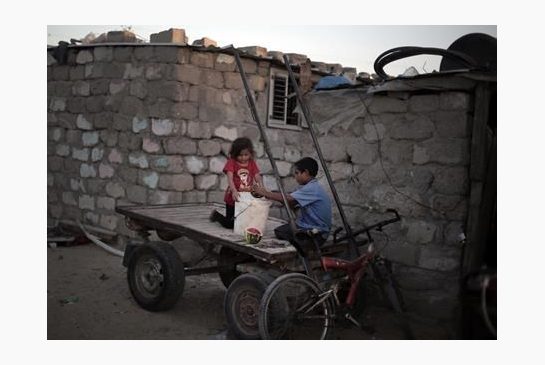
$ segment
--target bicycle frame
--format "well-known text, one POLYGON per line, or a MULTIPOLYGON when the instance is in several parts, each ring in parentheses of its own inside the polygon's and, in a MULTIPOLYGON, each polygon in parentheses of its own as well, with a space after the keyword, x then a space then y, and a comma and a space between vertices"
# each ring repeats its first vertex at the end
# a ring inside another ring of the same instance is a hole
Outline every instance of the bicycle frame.
MULTIPOLYGON (((312 238, 322 271, 319 276, 309 265, 309 257, 303 248, 292 242, 303 261, 306 274, 294 273, 279 277, 265 293, 262 305, 266 314, 260 317, 260 331, 263 331, 262 338, 270 338, 268 326, 269 317, 275 314, 269 312, 272 296, 279 292, 280 288, 286 285, 300 285, 309 282, 300 288, 310 289, 311 293, 304 298, 303 303, 299 304, 289 312, 289 318, 284 325, 288 327, 293 326, 313 318, 324 320, 323 327, 322 339, 327 338, 327 332, 338 318, 343 318, 362 330, 372 333, 374 329, 357 319, 358 313, 353 313, 356 306, 356 299, 362 278, 366 275, 369 269, 381 289, 384 299, 388 300, 400 320, 403 329, 408 339, 414 339, 413 334, 404 312, 402 299, 391 274, 391 270, 388 260, 384 261, 387 272, 384 277, 379 270, 381 257, 375 250, 372 238, 365 252, 354 260, 349 260, 328 256, 323 256, 318 242, 313 235, 307 232, 312 238), (349 284, 348 293, 342 302, 338 298, 339 289, 349 284), (333 270, 336 275, 330 275, 333 270), (324 308, 317 308, 323 304, 324 308), (302 278, 297 279, 299 274, 302 278)), ((395 210, 390 210, 395 214, 395 218, 382 221, 356 232, 359 233, 367 233, 370 238, 370 230, 376 230, 381 231, 384 226, 399 221, 400 217, 395 210)), ((347 238, 343 236, 338 242, 347 238)))
MULTIPOLYGON (((374 250, 374 246, 370 231, 375 230, 381 231, 383 227, 390 224, 398 221, 401 219, 397 211, 388 208, 388 211, 394 214, 395 218, 385 220, 364 228, 351 234, 355 235, 365 233, 371 238, 367 251, 356 259, 352 261, 333 257, 321 256, 320 259, 321 268, 326 272, 333 270, 340 270, 348 276, 343 280, 347 280, 350 282, 350 286, 348 294, 344 302, 348 307, 352 308, 356 300, 356 296, 360 281, 365 275, 368 269, 369 265, 376 255, 374 250)), ((334 236, 334 242, 339 242, 345 240, 347 236, 337 239, 336 234, 334 236)), ((317 247, 318 252, 320 252, 318 245, 317 247)))
POLYGON ((337 258, 329 257, 322 257, 320 261, 324 271, 337 270, 341 270, 347 274, 350 284, 350 288, 347 296, 345 302, 349 307, 353 307, 355 300, 358 287, 361 280, 366 273, 370 262, 375 256, 374 250, 372 249, 353 261, 349 261, 337 258))

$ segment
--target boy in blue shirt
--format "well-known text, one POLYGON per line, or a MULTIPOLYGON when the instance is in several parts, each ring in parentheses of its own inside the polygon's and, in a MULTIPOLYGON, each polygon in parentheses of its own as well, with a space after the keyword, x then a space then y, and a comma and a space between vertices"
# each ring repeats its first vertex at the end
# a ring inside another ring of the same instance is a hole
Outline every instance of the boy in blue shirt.
MULTIPOLYGON (((300 186, 297 190, 287 195, 287 199, 288 203, 292 209, 298 207, 300 208, 300 214, 296 221, 297 228, 302 231, 309 231, 316 229, 320 232, 321 242, 324 242, 329 234, 331 227, 332 214, 331 209, 331 201, 326 192, 316 179, 318 171, 318 163, 313 158, 305 157, 294 163, 294 178, 300 186)), ((252 191, 269 199, 283 203, 282 193, 276 192, 271 192, 260 186, 254 186, 252 191)), ((275 234, 277 238, 285 240, 293 241, 293 233, 289 224, 286 224, 275 228, 275 234)))

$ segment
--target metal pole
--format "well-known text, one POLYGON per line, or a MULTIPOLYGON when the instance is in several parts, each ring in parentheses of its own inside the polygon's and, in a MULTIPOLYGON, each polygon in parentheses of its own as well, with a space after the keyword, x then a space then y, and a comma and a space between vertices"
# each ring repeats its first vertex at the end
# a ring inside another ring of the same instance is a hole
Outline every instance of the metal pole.
POLYGON ((286 194, 274 159, 273 158, 267 136, 259 118, 253 95, 248 85, 245 72, 243 68, 239 53, 234 49, 232 49, 242 80, 246 94, 246 98, 248 102, 252 116, 258 127, 264 143, 264 147, 272 167, 279 189, 281 193, 286 210, 288 215, 289 221, 294 237, 297 230, 294 217, 288 202, 286 194))
POLYGON ((306 104, 303 99, 294 74, 290 65, 288 56, 284 54, 283 58, 299 102, 301 106, 304 116, 309 127, 309 130, 327 180, 335 201, 343 223, 344 228, 347 233, 347 236, 349 240, 349 247, 350 253, 353 257, 357 257, 358 253, 355 240, 352 234, 352 230, 348 223, 335 187, 325 161, 314 130, 314 125, 309 111, 306 104))

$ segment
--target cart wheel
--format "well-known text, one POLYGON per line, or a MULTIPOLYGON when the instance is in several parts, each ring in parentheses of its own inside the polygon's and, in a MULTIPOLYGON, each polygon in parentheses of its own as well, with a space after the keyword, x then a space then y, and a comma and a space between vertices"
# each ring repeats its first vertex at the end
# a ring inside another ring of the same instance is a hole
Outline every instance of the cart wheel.
POLYGON ((229 330, 239 339, 247 339, 251 340, 260 339, 258 324, 258 313, 261 298, 269 283, 272 282, 273 278, 265 275, 252 274, 246 273, 236 278, 229 287, 226 293, 224 304, 224 308, 227 320, 229 330))
POLYGON ((167 243, 163 242, 153 242, 135 248, 129 259, 128 266, 128 282, 131 293, 138 304, 143 308, 150 311, 163 311, 172 308, 176 303, 179 297, 183 291, 185 279, 183 263, 175 249, 167 243))
POLYGON ((220 250, 217 262, 219 268, 218 273, 221 280, 225 287, 228 288, 234 280, 242 274, 243 272, 237 271, 236 267, 237 263, 245 262, 252 258, 245 254, 236 251, 227 247, 222 246, 220 250))

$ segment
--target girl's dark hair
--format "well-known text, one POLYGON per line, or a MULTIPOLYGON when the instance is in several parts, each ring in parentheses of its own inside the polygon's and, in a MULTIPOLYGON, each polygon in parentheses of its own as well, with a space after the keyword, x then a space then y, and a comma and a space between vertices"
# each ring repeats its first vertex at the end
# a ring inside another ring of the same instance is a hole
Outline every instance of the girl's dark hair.
POLYGON ((231 147, 230 153, 229 153, 231 158, 235 158, 240 155, 241 151, 245 149, 248 149, 253 156, 254 152, 253 145, 250 139, 245 137, 241 137, 234 140, 231 147))

